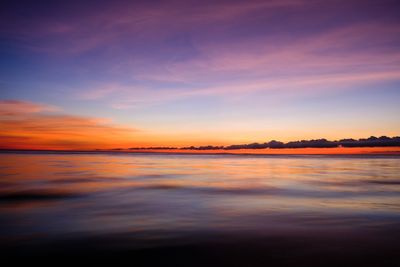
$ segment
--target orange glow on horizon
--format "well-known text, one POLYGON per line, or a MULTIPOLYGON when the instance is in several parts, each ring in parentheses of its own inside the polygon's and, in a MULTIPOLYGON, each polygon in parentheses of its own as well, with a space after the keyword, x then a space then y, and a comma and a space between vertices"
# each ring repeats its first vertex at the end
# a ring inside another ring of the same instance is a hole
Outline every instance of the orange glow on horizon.
MULTIPOLYGON (((113 149, 117 148, 126 149, 134 147, 165 147, 208 146, 206 145, 223 146, 256 142, 264 142, 268 140, 262 141, 260 132, 256 133, 259 138, 254 138, 251 132, 230 131, 226 129, 215 131, 201 131, 195 130, 191 132, 159 132, 148 130, 142 130, 123 125, 114 124, 106 119, 64 114, 58 113, 55 107, 23 101, 1 101, 0 106, 0 149, 53 150, 80 150, 113 149)), ((367 148, 349 149, 338 148, 334 149, 305 149, 304 153, 319 154, 332 153, 336 154, 347 153, 362 153, 376 150, 376 148, 367 148)), ((303 149, 290 149, 248 150, 242 149, 237 153, 266 154, 303 154, 303 149)), ((190 153, 236 153, 231 150, 201 151, 195 150, 190 153)), ((292 141, 282 131, 280 141, 292 141)), ((393 151, 393 148, 382 148, 387 151, 393 151)), ((181 154, 186 151, 176 150, 181 154)), ((169 149, 167 152, 176 152, 169 149)))

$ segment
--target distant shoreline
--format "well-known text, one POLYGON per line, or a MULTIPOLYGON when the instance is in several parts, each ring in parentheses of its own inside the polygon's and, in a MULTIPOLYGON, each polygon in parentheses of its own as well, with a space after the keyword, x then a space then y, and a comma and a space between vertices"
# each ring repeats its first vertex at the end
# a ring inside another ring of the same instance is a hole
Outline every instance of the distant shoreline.
POLYGON ((372 153, 387 154, 400 154, 400 136, 392 136, 394 137, 382 136, 379 137, 371 136, 367 138, 354 139, 350 138, 330 141, 324 138, 320 139, 303 140, 284 142, 273 140, 268 142, 258 143, 236 144, 224 146, 209 145, 180 147, 166 146, 130 147, 125 146, 119 147, 115 144, 115 147, 107 148, 101 148, 97 147, 82 149, 68 149, 68 146, 61 148, 49 148, 45 146, 24 146, 0 145, 0 151, 43 151, 52 152, 56 151, 61 152, 118 152, 143 153, 194 154, 368 154, 372 153))
POLYGON ((216 150, 201 150, 179 149, 103 149, 81 150, 70 150, 26 149, 0 149, 0 153, 11 153, 15 152, 28 153, 68 153, 105 153, 138 154, 168 154, 191 155, 268 155, 400 155, 400 146, 394 147, 345 147, 323 148, 281 148, 249 149, 216 150))

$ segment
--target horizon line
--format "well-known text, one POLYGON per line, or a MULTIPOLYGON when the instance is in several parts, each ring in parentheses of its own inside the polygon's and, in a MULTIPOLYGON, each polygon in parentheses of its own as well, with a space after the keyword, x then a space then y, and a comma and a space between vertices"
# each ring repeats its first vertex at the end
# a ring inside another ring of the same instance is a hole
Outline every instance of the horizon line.
POLYGON ((331 141, 324 138, 319 139, 301 140, 284 142, 273 140, 262 143, 257 142, 245 144, 237 144, 222 146, 207 145, 203 146, 186 146, 182 147, 162 146, 137 147, 123 148, 103 148, 81 149, 43 149, 0 147, 0 151, 10 151, 55 152, 89 152, 126 151, 137 152, 154 151, 212 151, 249 150, 264 150, 268 149, 277 150, 303 149, 308 148, 322 149, 337 148, 377 148, 400 147, 400 136, 392 136, 394 137, 382 136, 379 137, 371 136, 368 138, 361 138, 357 139, 349 138, 331 141))

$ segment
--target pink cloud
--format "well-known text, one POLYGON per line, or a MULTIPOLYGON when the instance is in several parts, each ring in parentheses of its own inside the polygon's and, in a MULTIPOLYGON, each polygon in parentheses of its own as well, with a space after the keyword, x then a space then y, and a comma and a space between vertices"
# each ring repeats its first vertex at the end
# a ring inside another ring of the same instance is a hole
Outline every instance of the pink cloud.
POLYGON ((54 111, 52 106, 30 102, 15 100, 2 100, 0 103, 0 127, 2 130, 0 134, 0 148, 47 149, 92 149, 98 147, 114 147, 117 145, 127 145, 137 141, 134 135, 139 131, 131 127, 113 124, 109 119, 80 116, 64 114, 55 114, 50 112, 54 111))
POLYGON ((306 94, 311 91, 323 92, 327 90, 348 90, 352 87, 377 82, 400 80, 400 52, 380 48, 380 44, 389 43, 400 33, 399 28, 386 26, 383 31, 380 24, 359 24, 326 32, 298 40, 294 43, 285 42, 282 46, 270 45, 267 39, 258 38, 232 44, 198 44, 197 48, 202 52, 195 58, 178 62, 174 62, 135 76, 138 78, 151 81, 159 81, 182 82, 187 84, 188 89, 165 89, 156 91, 150 87, 144 87, 139 90, 127 87, 119 86, 112 105, 117 108, 130 108, 134 106, 166 102, 190 97, 218 95, 228 99, 234 94, 242 94, 279 89, 281 94, 306 94), (191 86, 202 83, 202 77, 207 77, 208 86, 191 86), (365 43, 367 48, 363 48, 359 43, 365 43))
POLYGON ((197 81, 206 75, 210 79, 217 79, 222 76, 229 77, 230 74, 248 75, 252 77, 256 75, 290 75, 298 73, 331 73, 377 69, 398 69, 400 62, 400 52, 380 48, 381 44, 390 43, 400 34, 400 30, 396 25, 360 24, 332 30, 332 31, 296 39, 296 43, 284 41, 279 46, 280 40, 270 41, 268 36, 231 43, 216 44, 212 43, 197 43, 195 48, 200 51, 198 56, 184 61, 168 63, 157 71, 147 71, 138 75, 141 79, 175 81, 197 81))
MULTIPOLYGON (((12 35, 23 42, 25 46, 38 52, 43 52, 66 55, 83 53, 95 48, 103 46, 117 45, 122 39, 130 37, 134 43, 136 39, 144 39, 150 41, 161 41, 177 32, 212 26, 218 23, 224 22, 228 23, 250 13, 261 9, 271 12, 277 8, 298 6, 304 4, 304 1, 296 0, 286 0, 282 1, 275 0, 271 1, 251 1, 226 3, 217 1, 211 4, 200 4, 188 1, 161 1, 156 9, 152 4, 125 3, 116 1, 112 6, 106 6, 107 13, 99 3, 98 7, 89 6, 90 8, 84 5, 75 12, 62 16, 48 16, 33 20, 25 17, 19 17, 17 22, 11 25, 4 23, 2 28, 0 25, 0 33, 12 35)), ((4 22, 16 19, 5 14, 4 22)))
POLYGON ((52 105, 33 103, 33 102, 17 100, 0 100, 0 116, 11 116, 21 114, 31 113, 48 112, 52 112, 61 110, 59 108, 52 105))

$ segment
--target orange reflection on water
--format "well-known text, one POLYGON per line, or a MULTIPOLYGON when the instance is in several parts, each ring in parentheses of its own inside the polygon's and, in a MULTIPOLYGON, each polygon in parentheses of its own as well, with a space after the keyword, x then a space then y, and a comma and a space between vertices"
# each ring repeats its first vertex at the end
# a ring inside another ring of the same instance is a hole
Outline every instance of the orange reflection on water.
MULTIPOLYGON (((367 225, 376 223, 376 219, 385 214, 394 218, 400 214, 400 158, 396 156, 318 156, 252 155, 194 155, 110 153, 9 153, 1 156, 0 181, 0 211, 9 218, 22 218, 30 224, 22 233, 39 231, 45 229, 60 233, 78 232, 83 233, 118 231, 122 232, 160 230, 177 233, 185 229, 193 231, 204 229, 222 231, 226 229, 250 229, 263 231, 284 224, 294 228, 300 225, 336 225, 340 218, 351 216, 358 218, 352 223, 367 225), (51 223, 48 217, 55 218, 51 223)), ((8 226, 12 230, 19 230, 18 226, 8 226)))

